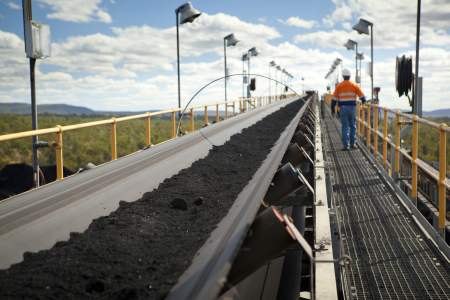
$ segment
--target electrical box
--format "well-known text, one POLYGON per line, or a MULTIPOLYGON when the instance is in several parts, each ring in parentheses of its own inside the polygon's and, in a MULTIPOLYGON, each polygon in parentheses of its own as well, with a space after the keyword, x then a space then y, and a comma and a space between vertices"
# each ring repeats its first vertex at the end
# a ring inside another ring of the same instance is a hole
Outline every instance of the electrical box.
POLYGON ((50 26, 46 24, 34 21, 30 21, 25 23, 25 37, 26 53, 27 57, 32 58, 46 58, 51 56, 51 43, 50 26))
POLYGON ((366 65, 366 69, 367 75, 372 76, 372 64, 371 62, 367 62, 366 65))
POLYGON ((250 89, 251 91, 255 91, 256 89, 256 78, 252 78, 251 81, 250 85, 250 89))
POLYGON ((244 76, 243 79, 243 83, 246 84, 248 83, 248 79, 247 76, 244 76))
POLYGON ((357 76, 356 79, 356 83, 361 83, 361 79, 360 76, 357 76))
POLYGON ((230 73, 230 69, 228 68, 226 68, 226 80, 228 83, 230 73))

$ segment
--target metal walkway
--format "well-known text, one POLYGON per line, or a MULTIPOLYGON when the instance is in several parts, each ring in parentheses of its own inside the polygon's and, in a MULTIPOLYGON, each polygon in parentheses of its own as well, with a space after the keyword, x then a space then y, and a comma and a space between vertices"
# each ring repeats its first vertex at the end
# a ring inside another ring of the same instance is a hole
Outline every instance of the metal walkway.
POLYGON ((387 183, 380 172, 363 153, 361 149, 342 151, 341 132, 341 122, 336 118, 331 117, 330 110, 327 106, 324 122, 324 130, 328 161, 330 162, 330 171, 332 176, 333 192, 337 208, 341 218, 341 230, 343 251, 353 259, 349 270, 352 299, 450 299, 450 266, 437 249, 420 230, 387 183))

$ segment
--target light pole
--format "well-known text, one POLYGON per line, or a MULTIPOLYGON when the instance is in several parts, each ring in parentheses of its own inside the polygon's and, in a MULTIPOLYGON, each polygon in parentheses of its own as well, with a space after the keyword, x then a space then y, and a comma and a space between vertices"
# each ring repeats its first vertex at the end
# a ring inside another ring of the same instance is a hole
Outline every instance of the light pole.
POLYGON ((251 81, 250 76, 251 76, 250 69, 250 58, 251 56, 255 56, 255 57, 261 52, 257 50, 256 47, 254 47, 248 50, 248 77, 247 94, 247 98, 250 98, 250 85, 251 81))
MULTIPOLYGON (((193 8, 191 2, 189 2, 182 5, 178 8, 175 10, 176 16, 177 39, 177 59, 178 81, 178 108, 181 108, 181 104, 180 81, 180 66, 179 45, 179 25, 178 14, 181 13, 180 24, 191 23, 198 17, 202 14, 197 10, 193 8)), ((181 111, 179 111, 179 119, 181 119, 181 111)))
MULTIPOLYGON (((285 80, 286 82, 286 77, 287 73, 285 69, 283 69, 282 71, 282 75, 283 73, 285 76, 285 80)), ((285 85, 282 85, 282 94, 285 94, 285 85)), ((281 82, 283 82, 282 80, 281 82)))
MULTIPOLYGON (((270 72, 271 74, 271 68, 277 65, 276 64, 274 61, 271 61, 269 64, 269 100, 271 96, 271 77, 270 72)), ((269 101, 270 103, 270 100, 269 101)))
POLYGON ((243 78, 243 97, 242 97, 244 100, 245 96, 245 82, 246 84, 245 80, 246 76, 245 75, 245 61, 249 60, 248 59, 248 54, 243 54, 242 59, 241 59, 243 63, 243 75, 244 73, 243 78))
MULTIPOLYGON (((354 41, 349 39, 347 43, 343 45, 349 50, 355 50, 355 51, 356 55, 357 53, 358 47, 358 43, 354 41), (355 49, 355 45, 356 47, 356 51, 355 49)), ((355 82, 357 82, 357 63, 357 59, 355 56, 355 82)))
POLYGON ((371 28, 371 55, 371 68, 370 72, 371 80, 371 90, 372 102, 373 100, 373 71, 374 67, 373 60, 373 23, 363 19, 360 19, 359 23, 352 28, 357 31, 360 34, 364 34, 369 35, 369 25, 371 28))
POLYGON ((225 102, 227 102, 227 81, 228 77, 227 70, 226 51, 226 47, 230 46, 234 46, 241 40, 239 40, 235 38, 233 33, 225 37, 224 38, 224 62, 225 80, 225 102), (227 44, 226 42, 227 40, 227 44))
MULTIPOLYGON (((30 63, 30 77, 31 99, 32 130, 37 130, 38 128, 37 109, 35 83, 35 69, 36 59, 51 57, 51 38, 49 25, 34 21, 33 22, 32 4, 32 0, 23 0, 23 15, 24 31, 25 51, 30 63)), ((44 142, 38 143, 38 135, 32 137, 33 163, 33 187, 35 188, 39 187, 39 164, 38 147, 47 147, 48 144, 44 142)), ((57 168, 57 179, 62 178, 62 174, 57 168)))
MULTIPOLYGON (((279 66, 277 66, 276 69, 275 78, 276 76, 275 80, 277 80, 277 71, 281 71, 281 67, 279 66)), ((276 99, 277 97, 277 91, 278 81, 276 81, 276 99)))

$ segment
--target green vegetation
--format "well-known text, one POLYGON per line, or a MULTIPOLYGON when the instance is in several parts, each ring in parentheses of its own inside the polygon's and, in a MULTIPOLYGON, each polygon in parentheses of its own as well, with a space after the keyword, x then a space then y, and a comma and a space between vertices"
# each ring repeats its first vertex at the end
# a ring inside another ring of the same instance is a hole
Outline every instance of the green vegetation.
MULTIPOLYGON (((438 130, 423 124, 419 124, 418 127, 418 155, 430 162, 435 162, 439 161, 439 147, 440 139, 438 130)), ((426 117, 425 119, 433 122, 438 124, 443 123, 450 127, 450 117, 444 117, 436 118, 426 117)), ((446 149, 447 173, 450 173, 450 137, 447 133, 446 149)), ((412 130, 403 137, 403 146, 412 146, 412 130)), ((388 134, 395 135, 395 122, 391 121, 388 125, 388 134)), ((384 126, 380 126, 380 130, 381 132, 384 126)), ((381 121, 381 125, 383 124, 381 121)))
MULTIPOLYGON (((110 124, 65 132, 62 133, 63 149, 63 158, 64 166, 74 172, 91 162, 96 165, 111 161, 111 137, 110 124)), ((119 158, 137 151, 146 147, 146 128, 144 119, 121 122, 117 124, 117 154, 119 158)), ((15 140, 0 142, 0 170, 7 164, 18 163, 24 163, 32 165, 32 138, 24 138, 15 140)), ((57 125, 63 126, 103 120, 110 118, 114 115, 53 115, 46 114, 38 116, 39 129, 51 128, 57 125)), ((11 114, 0 114, 0 135, 22 132, 31 130, 31 115, 26 116, 11 114)), ((151 143, 156 144, 171 139, 171 125, 170 118, 164 117, 151 118, 151 143)), ((39 161, 41 166, 56 165, 55 149, 51 148, 39 148, 39 161)), ((39 136, 39 141, 55 141, 55 134, 50 134, 39 136)), ((197 131, 203 124, 205 119, 196 116, 194 126, 197 131)), ((189 117, 184 117, 182 131, 190 131, 189 117)))

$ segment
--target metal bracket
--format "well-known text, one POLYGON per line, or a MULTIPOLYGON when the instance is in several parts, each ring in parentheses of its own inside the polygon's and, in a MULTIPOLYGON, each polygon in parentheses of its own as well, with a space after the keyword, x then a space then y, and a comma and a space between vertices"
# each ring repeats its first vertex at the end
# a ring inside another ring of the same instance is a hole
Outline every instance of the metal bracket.
POLYGON ((313 272, 315 263, 340 263, 341 265, 346 263, 346 260, 349 265, 352 261, 351 257, 343 254, 340 258, 332 260, 320 260, 315 258, 311 247, 297 229, 295 225, 290 221, 288 216, 286 214, 282 216, 285 222, 285 223, 291 231, 299 244, 303 249, 310 259, 310 281, 311 295, 311 299, 315 300, 314 293, 314 279, 313 272))
POLYGON ((45 148, 45 147, 61 149, 62 147, 62 142, 52 141, 47 142, 41 141, 34 143, 33 146, 35 148, 45 148))

